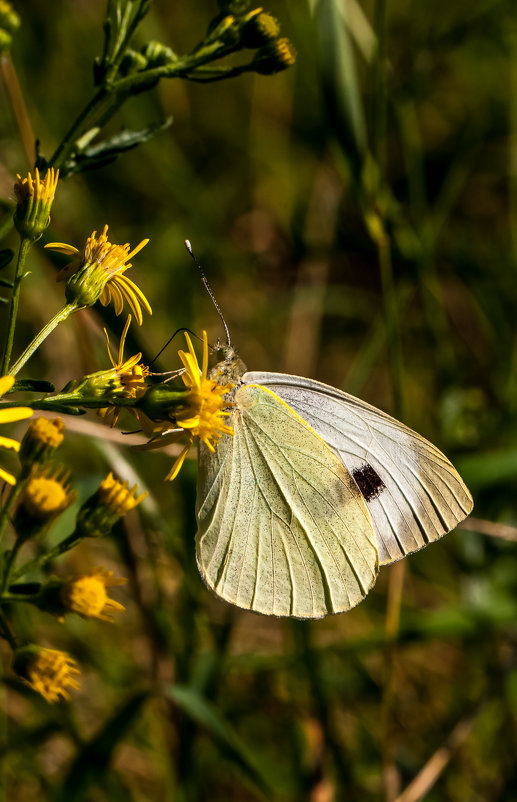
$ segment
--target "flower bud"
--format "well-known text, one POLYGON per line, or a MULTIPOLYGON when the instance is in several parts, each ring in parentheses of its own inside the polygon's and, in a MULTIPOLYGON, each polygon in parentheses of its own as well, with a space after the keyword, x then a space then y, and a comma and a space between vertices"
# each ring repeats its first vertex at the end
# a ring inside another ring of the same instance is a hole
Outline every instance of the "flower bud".
POLYGON ((35 466, 20 495, 20 502, 14 517, 14 525, 20 539, 26 540, 35 536, 46 529, 64 510, 72 504, 76 497, 76 493, 68 484, 69 473, 60 466, 48 466, 42 469, 35 466))
POLYGON ((118 602, 108 597, 107 588, 125 584, 127 579, 113 577, 113 571, 107 571, 101 567, 88 574, 76 577, 63 583, 60 594, 61 601, 65 612, 75 613, 84 618, 97 618, 110 622, 114 620, 109 611, 124 612, 124 606, 118 602))
POLYGON ((30 172, 25 179, 17 174, 18 181, 13 185, 17 203, 14 216, 14 223, 21 236, 36 242, 50 224, 50 212, 54 198, 59 176, 59 170, 55 171, 51 167, 46 173, 44 178, 40 178, 39 171, 36 167, 34 180, 30 172))
POLYGON ((258 49, 270 41, 278 38, 280 33, 280 26, 278 22, 274 17, 267 13, 261 11, 257 14, 249 15, 250 17, 243 27, 242 32, 242 42, 243 46, 253 49, 258 49))
POLYGON ((98 490, 84 503, 79 512, 76 523, 76 529, 80 537, 100 537, 108 535, 114 525, 118 520, 143 501, 147 493, 136 496, 137 486, 129 490, 127 481, 121 483, 111 473, 102 481, 98 490))
POLYGON ((119 71, 120 76, 125 77, 129 76, 146 69, 148 66, 147 60, 143 54, 128 48, 125 52, 120 64, 119 71))
POLYGON ((58 702, 62 698, 67 700, 71 699, 68 688, 78 689, 80 686, 75 677, 80 673, 77 663, 67 653, 57 650, 42 648, 34 644, 16 650, 14 657, 13 670, 27 684, 43 696, 48 703, 58 702))
POLYGON ((251 63, 251 68, 260 74, 266 75, 273 74, 288 68, 294 64, 296 59, 296 52, 288 38, 280 38, 279 39, 271 40, 257 51, 251 63))
POLYGON ((5 0, 0 0, 0 28, 11 33, 15 33, 21 25, 21 21, 19 16, 10 3, 5 0))
POLYGON ((142 53, 147 62, 147 68, 150 69, 162 66, 176 62, 179 59, 171 48, 157 41, 149 41, 142 49, 142 53))
POLYGON ((43 464, 49 461, 58 447, 61 443, 63 439, 64 423, 60 418, 50 419, 43 417, 38 417, 31 421, 21 442, 19 456, 23 468, 28 469, 35 463, 43 464))

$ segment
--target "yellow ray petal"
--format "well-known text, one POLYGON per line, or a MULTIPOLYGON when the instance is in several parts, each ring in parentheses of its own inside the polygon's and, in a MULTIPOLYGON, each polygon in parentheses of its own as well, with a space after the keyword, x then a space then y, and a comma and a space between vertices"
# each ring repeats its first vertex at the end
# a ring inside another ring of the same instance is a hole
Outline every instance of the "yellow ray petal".
POLYGON ((18 441, 11 438, 0 436, 0 447, 18 452, 20 448, 20 444, 18 441))
POLYGON ((16 484, 16 480, 14 476, 6 471, 0 467, 0 480, 2 480, 12 485, 16 484))
POLYGON ((0 407, 0 423, 8 423, 16 421, 25 419, 33 415, 33 410, 27 407, 12 407, 14 408, 2 409, 0 407))

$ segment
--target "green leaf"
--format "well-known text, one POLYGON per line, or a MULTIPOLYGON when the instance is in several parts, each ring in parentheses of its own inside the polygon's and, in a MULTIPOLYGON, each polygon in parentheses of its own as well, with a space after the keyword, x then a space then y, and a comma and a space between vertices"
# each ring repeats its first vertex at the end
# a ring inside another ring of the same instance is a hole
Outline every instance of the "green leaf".
POLYGON ((14 285, 15 284, 11 281, 6 279, 0 278, 0 286, 8 288, 12 288, 14 285))
POLYGON ((329 113, 338 127, 340 137, 344 140, 343 145, 357 154, 364 152, 366 145, 366 130, 364 112, 355 64, 355 56, 346 17, 346 4, 339 0, 312 0, 311 4, 318 34, 318 59, 321 67, 323 83, 329 113))
POLYGON ((14 254, 13 249, 6 249, 0 250, 0 270, 6 267, 10 263, 13 258, 14 254))
POLYGON ((95 145, 90 145, 74 155, 65 165, 66 175, 72 175, 87 170, 103 166, 114 161, 119 154, 146 142, 158 134, 169 128, 174 118, 170 117, 164 121, 154 124, 138 131, 129 130, 123 131, 95 145))
POLYGON ((55 388, 53 384, 44 380, 22 379, 17 379, 11 390, 12 392, 21 391, 25 391, 41 393, 49 393, 54 392, 55 388))
POLYGON ((73 761, 63 782, 54 795, 53 802, 79 802, 84 799, 91 786, 104 780, 106 773, 109 769, 114 749, 124 738, 140 712, 142 705, 150 695, 146 692, 137 694, 129 699, 126 704, 109 719, 99 733, 86 743, 73 761))
POLYGON ((246 746, 230 724, 223 717, 215 707, 210 704, 192 688, 186 686, 170 685, 165 689, 167 694, 181 710, 185 712, 189 717, 193 721, 206 731, 221 749, 240 769, 254 786, 271 799, 272 788, 262 769, 258 767, 253 757, 246 746))

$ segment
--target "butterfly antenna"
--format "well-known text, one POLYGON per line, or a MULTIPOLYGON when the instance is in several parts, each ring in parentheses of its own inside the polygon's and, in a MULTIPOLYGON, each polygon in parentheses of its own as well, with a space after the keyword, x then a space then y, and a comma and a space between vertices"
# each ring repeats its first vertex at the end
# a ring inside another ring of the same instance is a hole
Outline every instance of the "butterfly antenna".
POLYGON ((186 238, 185 245, 194 262, 200 271, 202 281, 221 319, 225 330, 227 342, 227 346, 231 348, 231 341, 228 327, 221 310, 211 289, 205 274, 193 251, 190 241, 186 238))
POLYGON ((197 339, 201 341, 201 338, 194 332, 186 327, 179 327, 174 333, 167 341, 164 345, 160 350, 149 363, 149 367, 158 359, 168 346, 180 332, 187 332, 197 339))

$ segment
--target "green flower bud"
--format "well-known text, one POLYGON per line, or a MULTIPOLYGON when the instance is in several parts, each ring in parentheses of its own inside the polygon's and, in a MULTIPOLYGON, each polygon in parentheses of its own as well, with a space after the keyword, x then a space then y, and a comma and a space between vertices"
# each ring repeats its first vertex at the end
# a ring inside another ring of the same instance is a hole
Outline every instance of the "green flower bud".
POLYGON ((153 421, 162 421, 171 420, 182 413, 186 408, 188 404, 189 389, 173 389, 167 384, 163 383, 157 385, 151 386, 138 402, 138 409, 142 411, 153 421))
POLYGON ((67 302, 75 305, 79 308, 84 308, 94 305, 101 296, 107 281, 107 277, 103 268, 95 263, 91 264, 86 264, 70 276, 67 281, 65 289, 65 297, 67 302))
POLYGON ((178 57, 171 48, 157 41, 150 41, 143 47, 141 52, 147 61, 147 65, 149 69, 173 63, 177 61, 178 57))
POLYGON ((9 50, 11 46, 12 42, 12 38, 11 34, 4 29, 0 27, 0 54, 5 51, 9 50))
POLYGON ((21 25, 21 21, 19 16, 10 3, 5 0, 0 0, 0 28, 12 34, 16 32, 21 25))
POLYGON ((148 66, 147 60, 143 54, 128 48, 125 52, 120 64, 119 73, 122 77, 126 77, 141 71, 145 70, 148 66))

